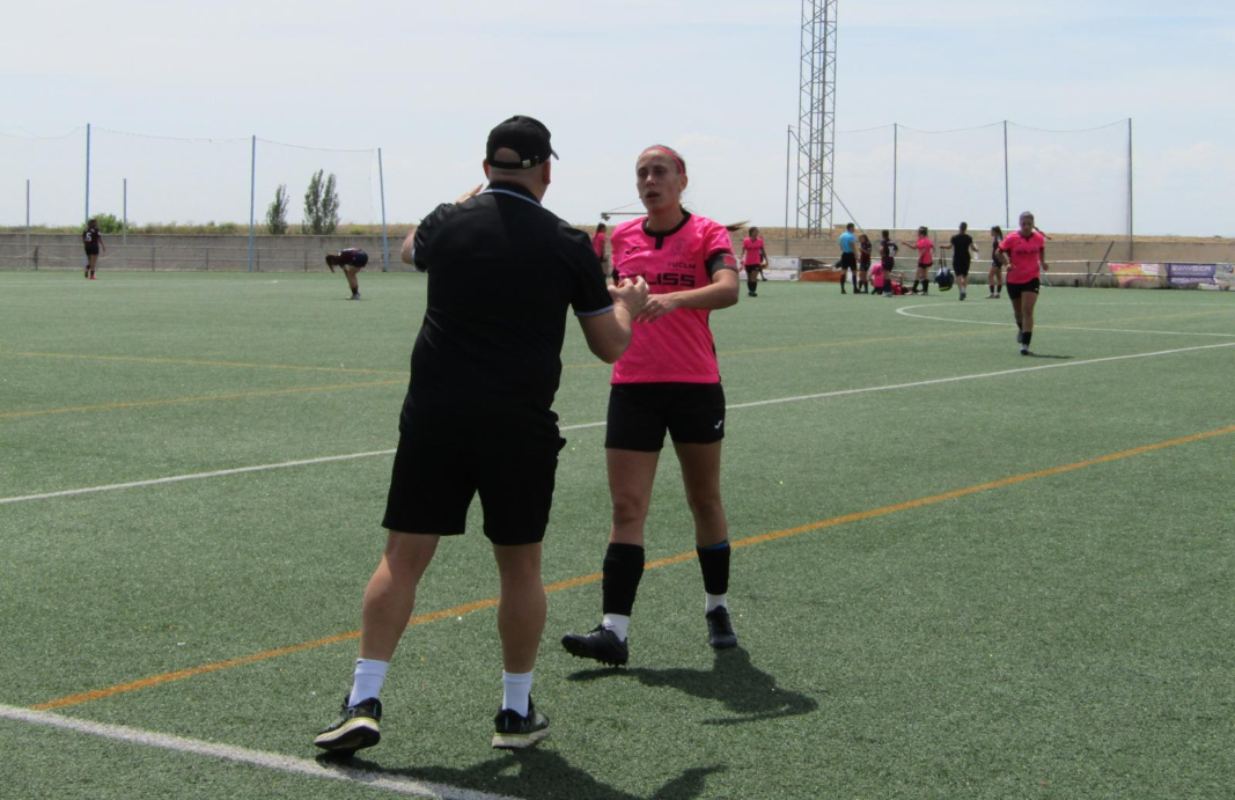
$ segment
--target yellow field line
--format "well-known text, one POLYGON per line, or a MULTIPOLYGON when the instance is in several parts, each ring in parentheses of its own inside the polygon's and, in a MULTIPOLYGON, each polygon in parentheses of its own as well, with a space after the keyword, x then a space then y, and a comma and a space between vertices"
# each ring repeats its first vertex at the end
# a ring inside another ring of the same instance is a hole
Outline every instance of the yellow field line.
POLYGON ((325 385, 251 391, 150 400, 128 401, 77 406, 5 412, 0 412, 0 420, 14 419, 63 414, 132 409, 176 405, 225 400, 237 400, 295 394, 325 392, 405 384, 405 379, 392 379, 379 381, 356 382, 325 385))
POLYGON ((345 374, 380 375, 407 375, 406 370, 390 370, 268 363, 239 362, 222 360, 89 354, 23 351, 19 352, 7 352, 0 349, 0 356, 128 363, 141 364, 218 367, 230 368, 263 369, 290 371, 306 371, 345 374))
MULTIPOLYGON (((731 543, 734 548, 748 547, 797 536, 802 534, 933 505, 974 494, 1059 475, 1164 449, 1235 433, 1235 424, 1212 430, 1174 438, 1068 464, 1025 473, 868 510, 838 516, 795 527, 737 539, 731 543)), ((250 664, 359 638, 360 631, 351 631, 320 639, 172 672, 165 673, 109 687, 66 696, 31 706, 31 710, 46 711, 78 705, 201 675, 250 664)), ((409 624, 417 626, 498 606, 498 598, 487 598, 412 617, 409 624)), ((596 583, 602 579, 602 573, 592 573, 546 584, 546 593, 553 593, 596 583)), ((656 569, 696 559, 694 549, 645 563, 645 570, 656 569)))

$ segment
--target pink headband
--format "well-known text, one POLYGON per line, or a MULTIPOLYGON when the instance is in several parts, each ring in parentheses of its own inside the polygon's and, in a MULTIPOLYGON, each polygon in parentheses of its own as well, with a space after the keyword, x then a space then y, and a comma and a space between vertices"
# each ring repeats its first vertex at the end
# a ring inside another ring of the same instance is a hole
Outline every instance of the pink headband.
POLYGON ((645 148, 645 152, 652 150, 660 150, 673 159, 679 170, 680 174, 686 175, 686 170, 684 161, 676 151, 666 145, 656 144, 645 148))

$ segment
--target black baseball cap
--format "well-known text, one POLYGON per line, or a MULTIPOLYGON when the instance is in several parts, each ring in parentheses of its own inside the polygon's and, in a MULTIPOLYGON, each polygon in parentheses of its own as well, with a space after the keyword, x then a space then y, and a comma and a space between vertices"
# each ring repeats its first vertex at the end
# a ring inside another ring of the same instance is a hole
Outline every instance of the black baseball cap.
POLYGON ((486 159, 491 166, 504 169, 526 169, 546 162, 550 156, 557 158, 557 154, 552 149, 550 143, 550 132, 545 125, 532 117, 516 115, 504 121, 490 131, 487 142, 486 159), (501 148, 506 148, 514 151, 519 156, 519 160, 497 160, 494 153, 501 148))

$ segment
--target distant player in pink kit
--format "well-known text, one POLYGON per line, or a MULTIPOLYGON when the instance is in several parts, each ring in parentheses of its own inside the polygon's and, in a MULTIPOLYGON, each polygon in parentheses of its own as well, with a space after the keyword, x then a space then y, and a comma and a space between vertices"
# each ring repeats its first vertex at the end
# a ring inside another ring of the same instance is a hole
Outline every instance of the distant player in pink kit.
POLYGON ((762 268, 768 262, 763 238, 758 227, 751 227, 748 232, 748 236, 742 242, 742 256, 743 266, 747 274, 748 296, 757 297, 757 284, 762 272, 762 268))
POLYGON ((628 661, 627 631, 644 564, 644 527, 665 432, 669 432, 681 468, 687 500, 694 519, 696 551, 703 577, 709 643, 715 650, 737 646, 727 607, 730 552, 727 523, 720 490, 721 441, 724 435, 725 400, 708 319, 711 310, 735 305, 739 295, 737 267, 727 227, 684 210, 679 201, 688 181, 682 157, 667 146, 655 145, 642 151, 636 163, 636 186, 648 216, 620 224, 611 237, 612 258, 623 279, 643 277, 651 289, 646 306, 636 318, 630 346, 613 368, 605 447, 613 511, 612 528, 603 563, 602 623, 587 634, 566 634, 561 643, 570 654, 617 666, 628 661))
POLYGON ((1017 339, 1022 355, 1032 355, 1029 349, 1034 327, 1034 313, 1040 286, 1040 274, 1049 268, 1045 260, 1045 236, 1035 228, 1034 214, 1027 211, 1019 216, 1019 230, 1005 237, 998 246, 1000 251, 1007 254, 1009 261, 1005 282, 1005 286, 1012 305, 1018 330, 1017 339))
POLYGON ((913 288, 913 294, 917 294, 919 282, 922 286, 922 294, 928 294, 930 282, 929 271, 933 263, 934 241, 930 238, 927 227, 923 226, 918 228, 918 239, 914 242, 903 242, 907 247, 911 247, 917 250, 918 257, 913 288))

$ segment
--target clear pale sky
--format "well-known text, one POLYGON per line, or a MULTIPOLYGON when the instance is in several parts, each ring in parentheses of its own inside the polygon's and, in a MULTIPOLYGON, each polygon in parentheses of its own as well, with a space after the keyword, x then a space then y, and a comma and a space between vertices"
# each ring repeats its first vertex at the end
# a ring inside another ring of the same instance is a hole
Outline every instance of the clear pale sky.
MULTIPOLYGON (((309 172, 319 166, 339 174, 344 220, 378 221, 380 212, 372 152, 332 153, 303 147, 383 152, 388 220, 409 223, 479 181, 487 129, 514 112, 534 115, 550 126, 559 155, 546 205, 572 222, 590 223, 605 209, 636 209, 632 164, 642 147, 659 141, 680 149, 690 167, 689 207, 720 220, 780 226, 784 220, 786 129, 797 121, 801 3, 796 0, 651 2, 643 0, 422 3, 388 0, 187 3, 149 0, 14 3, 0 32, 0 70, 5 112, 0 121, 0 225, 24 224, 26 178, 31 180, 33 223, 73 224, 83 215, 84 125, 93 125, 92 210, 121 214, 121 175, 129 180, 129 217, 136 221, 248 221, 250 135, 259 137, 257 203, 259 221, 279 182, 288 184, 295 221, 309 172)), ((952 226, 960 215, 978 225, 1004 222, 1001 120, 1013 122, 1012 214, 1031 204, 1045 229, 1087 231, 1125 224, 1126 118, 1133 119, 1135 227, 1143 234, 1235 235, 1231 188, 1235 183, 1235 5, 1228 0, 1086 0, 995 3, 985 0, 839 0, 836 190, 866 228, 891 224, 890 125, 901 124, 898 224, 952 226), (1030 129, 1087 129, 1118 123, 1086 134, 1042 134, 1030 129), (959 134, 917 133, 993 125, 959 134)), ((838 204, 834 222, 849 218, 838 204)))

